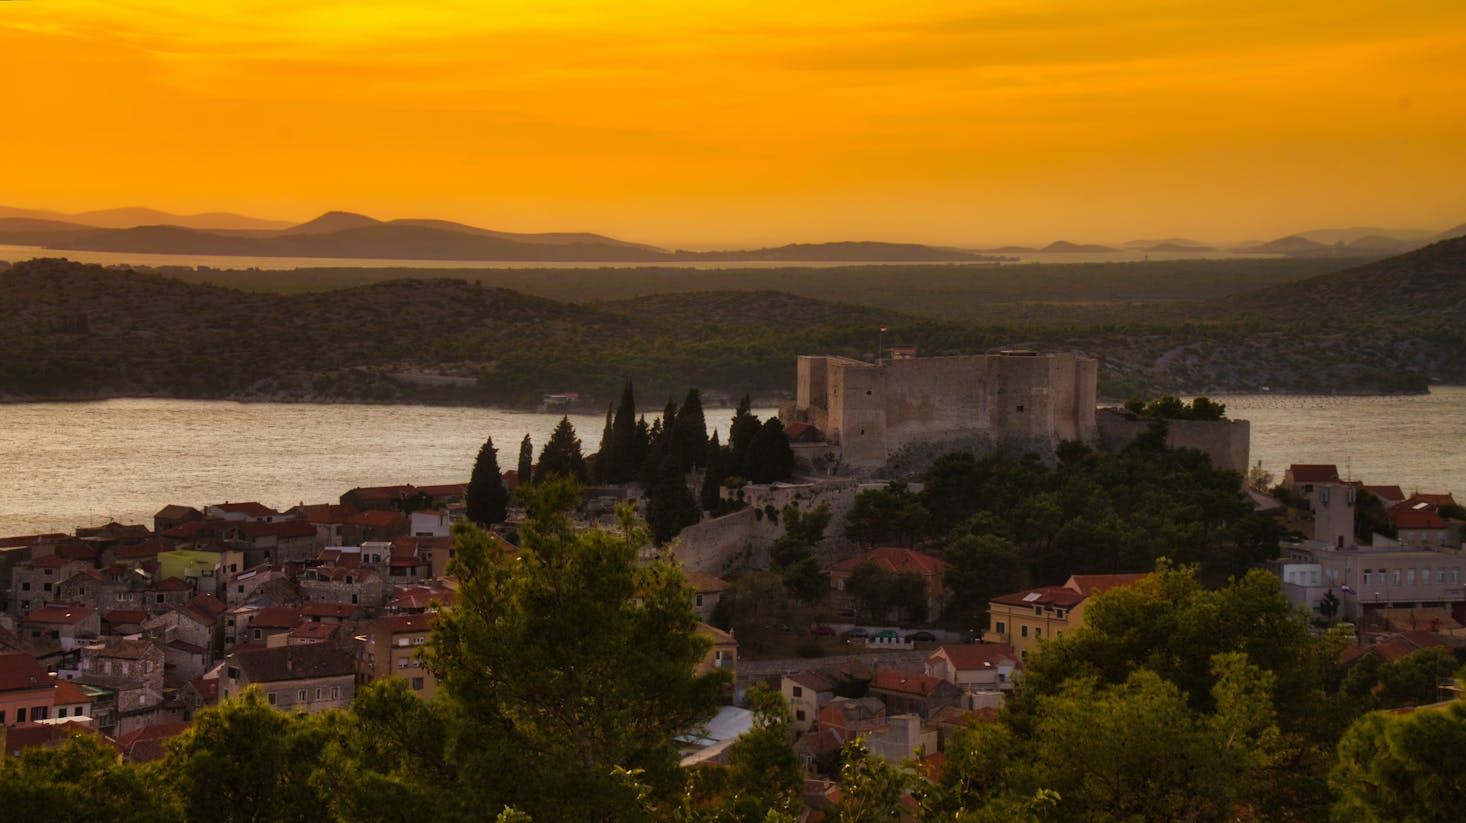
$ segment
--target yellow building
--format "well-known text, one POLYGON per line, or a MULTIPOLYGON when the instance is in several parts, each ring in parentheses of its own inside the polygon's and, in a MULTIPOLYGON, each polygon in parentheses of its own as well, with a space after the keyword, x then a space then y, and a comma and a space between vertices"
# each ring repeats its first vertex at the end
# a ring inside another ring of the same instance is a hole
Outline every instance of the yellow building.
POLYGON ((1040 587, 995 597, 989 602, 989 627, 983 637, 984 642, 1009 643, 1022 660, 1044 640, 1060 636, 1066 631, 1083 625, 1085 603, 1093 594, 1112 588, 1131 585, 1143 578, 1145 574, 1115 574, 1111 575, 1073 575, 1061 586, 1040 587))

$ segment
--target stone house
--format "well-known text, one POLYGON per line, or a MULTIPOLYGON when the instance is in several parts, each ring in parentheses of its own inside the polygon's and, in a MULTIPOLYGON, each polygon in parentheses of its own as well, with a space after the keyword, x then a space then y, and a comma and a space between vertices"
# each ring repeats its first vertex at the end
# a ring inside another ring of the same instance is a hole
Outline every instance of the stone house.
POLYGON ((99 702, 95 720, 99 731, 114 737, 125 734, 157 721, 162 710, 166 661, 165 652, 151 639, 127 639, 110 637, 81 650, 78 682, 104 689, 116 696, 107 703, 99 702))
POLYGON ((356 678, 355 662, 349 653, 329 644, 312 644, 241 650, 227 655, 220 683, 221 699, 235 698, 251 685, 260 687, 269 705, 283 711, 301 710, 310 713, 346 707, 353 698, 356 678))
POLYGON ((723 592, 727 587, 727 583, 719 577, 699 571, 685 571, 687 581, 693 592, 693 605, 701 621, 705 622, 709 620, 723 592))
POLYGON ((943 645, 926 658, 925 674, 945 680, 963 691, 961 707, 967 711, 1000 705, 1003 696, 1014 688, 1015 674, 1021 675, 1023 665, 1011 645, 999 643, 943 645))
POLYGON ((38 648, 72 650, 95 641, 101 634, 101 619, 96 609, 80 606, 61 605, 35 609, 19 622, 18 633, 23 640, 38 648))
POLYGON ((33 609, 58 600, 58 587, 60 583, 81 571, 91 568, 92 564, 83 560, 56 555, 48 555, 16 563, 12 569, 11 576, 10 615, 18 617, 33 609))
POLYGON ((882 700, 891 715, 914 715, 922 719, 927 719, 940 709, 960 704, 962 692, 958 687, 939 677, 887 668, 875 668, 868 694, 882 700))
POLYGON ((304 571, 299 581, 300 592, 308 601, 356 605, 368 609, 378 609, 384 604, 386 589, 382 577, 369 569, 322 566, 304 571))
POLYGON ((414 692, 425 699, 431 699, 436 690, 436 679, 420 658, 419 654, 427 645, 430 635, 430 625, 435 616, 432 612, 422 614, 382 616, 367 624, 358 660, 359 672, 364 680, 393 677, 404 680, 414 692))
POLYGON ((835 697, 833 683, 815 671, 805 671, 781 677, 781 692, 790 708, 793 719, 793 726, 796 731, 805 732, 815 728, 817 724, 819 711, 835 697))

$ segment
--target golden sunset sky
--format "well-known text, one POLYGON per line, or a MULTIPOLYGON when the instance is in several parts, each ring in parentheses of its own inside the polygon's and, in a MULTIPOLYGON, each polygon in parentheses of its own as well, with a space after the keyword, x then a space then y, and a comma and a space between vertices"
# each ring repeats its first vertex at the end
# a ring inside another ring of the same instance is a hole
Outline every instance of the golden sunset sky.
POLYGON ((300 221, 332 208, 383 217, 440 217, 513 231, 588 230, 651 243, 700 247, 852 238, 976 245, 1006 242, 1108 242, 1175 236, 1220 240, 1264 239, 1313 228, 1362 225, 1440 229, 1466 221, 1466 1, 1146 0, 680 2, 532 2, 144 0, 6 0, 0 3, 0 70, 4 118, 0 205, 68 211, 138 205, 182 212, 223 210, 300 221))

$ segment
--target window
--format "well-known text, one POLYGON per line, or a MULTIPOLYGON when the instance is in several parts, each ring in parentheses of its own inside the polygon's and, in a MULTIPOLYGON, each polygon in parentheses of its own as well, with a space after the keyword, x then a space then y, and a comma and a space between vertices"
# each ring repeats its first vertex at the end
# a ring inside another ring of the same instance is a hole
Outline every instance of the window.
POLYGON ((31 585, 30 581, 22 581, 21 587, 23 591, 31 591, 31 585))
POLYGON ((1407 570, 1407 584, 1414 585, 1416 581, 1416 572, 1414 568, 1412 568, 1407 570))
POLYGON ((411 663, 410 658, 406 656, 398 657, 398 669, 405 669, 409 668, 411 663))
POLYGON ((424 645, 426 641, 426 636, 420 635, 418 636, 414 636, 411 641, 413 645, 424 645))
POLYGON ((37 706, 32 709, 32 719, 38 721, 47 719, 49 712, 48 707, 44 706, 37 706))
POLYGON ((1452 567, 1450 571, 1450 582, 1453 584, 1460 584, 1460 567, 1452 567))
POLYGON ((1040 605, 1036 605, 1034 608, 1035 615, 1040 616, 1043 614, 1043 607, 1040 605))
POLYGON ((5 722, 5 711, 0 709, 0 725, 3 725, 5 722))
POLYGON ((43 591, 50 592, 53 588, 52 583, 46 582, 43 586, 43 591))
POLYGON ((254 628, 253 633, 254 639, 259 640, 262 636, 262 630, 258 628, 254 628))
POLYGON ((415 690, 422 690, 424 687, 424 678, 421 677, 411 678, 411 688, 415 690))
POLYGON ((695 594, 695 605, 699 607, 703 606, 703 594, 695 594))
POLYGON ((332 699, 337 699, 339 696, 339 686, 332 686, 330 690, 330 694, 332 699))
POLYGON ((307 698, 307 689, 299 689, 297 696, 297 702, 300 703, 306 702, 307 698))
POLYGON ((794 686, 792 690, 793 697, 798 698, 802 697, 802 686, 794 686))
POLYGON ((1026 625, 1022 625, 1020 632, 1022 638, 1027 638, 1029 633, 1029 627, 1026 625))
POLYGON ((243 594, 245 590, 245 587, 242 583, 237 586, 237 593, 243 594))
POLYGON ((236 680, 240 678, 241 674, 239 669, 235 667, 229 667, 227 671, 229 677, 236 680))
POLYGON ((1444 584, 1445 582, 1446 571, 1444 567, 1439 567, 1436 571, 1436 582, 1439 584, 1444 584))
POLYGON ((17 723, 22 723, 26 722, 27 716, 27 710, 24 706, 17 709, 16 714, 17 723))
POLYGON ((268 704, 272 706, 276 704, 276 693, 272 692, 267 692, 267 698, 268 704))
POLYGON ((1064 609, 1055 609, 1055 617, 1058 619, 1063 619, 1065 615, 1064 609))
POLYGON ((398 637, 397 640, 396 645, 402 647, 408 646, 410 641, 408 637, 398 637))
POLYGON ((323 698, 324 692, 323 687, 316 687, 314 697, 318 700, 323 698))
POLYGON ((1397 568, 1391 571, 1391 585, 1399 585, 1401 576, 1400 572, 1401 571, 1397 568))
POLYGON ((124 591, 120 591, 115 594, 115 600, 119 602, 125 602, 129 600, 128 593, 124 591))
POLYGON ((1001 621, 997 621, 995 625, 995 632, 1000 635, 1004 634, 1006 630, 1005 622, 1001 621))
POLYGON ((57 718, 66 718, 67 716, 68 710, 65 706, 58 709, 57 718))
POLYGON ((800 722, 805 721, 806 717, 806 712, 802 709, 796 710, 796 720, 800 722))
POLYGON ((1362 585, 1366 586, 1371 585, 1371 578, 1372 570, 1368 569, 1364 569, 1362 572, 1362 585))
POLYGON ((358 594, 352 594, 350 601, 353 605, 358 603, 358 594))
POLYGON ((160 593, 156 595, 156 603, 161 604, 165 602, 165 595, 160 593))

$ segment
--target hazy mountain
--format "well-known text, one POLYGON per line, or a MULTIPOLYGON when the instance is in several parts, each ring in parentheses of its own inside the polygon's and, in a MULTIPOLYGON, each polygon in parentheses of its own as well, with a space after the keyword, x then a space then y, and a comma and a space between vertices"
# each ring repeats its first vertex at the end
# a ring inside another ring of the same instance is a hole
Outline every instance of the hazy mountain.
POLYGON ((342 211, 329 211, 310 221, 284 229, 281 234, 293 235, 323 234, 371 226, 382 225, 381 221, 364 215, 342 211))
POLYGON ((598 234, 583 232, 518 233, 490 230, 450 221, 431 219, 399 219, 391 221, 387 224, 414 226, 498 238, 526 244, 560 245, 599 244, 622 246, 663 253, 665 250, 655 246, 624 241, 598 234))
POLYGON ((0 217, 0 234, 14 232, 30 233, 74 231, 84 231, 92 228, 76 223, 48 219, 24 217, 0 217))
POLYGON ((673 254, 673 259, 691 261, 767 261, 832 262, 904 262, 977 261, 991 259, 981 254, 955 249, 935 247, 916 244, 845 241, 813 244, 795 244, 753 250, 696 252, 679 250, 673 254))
POLYGON ((1437 235, 1434 231, 1418 229, 1391 229, 1372 227, 1351 227, 1345 228, 1312 230, 1297 233, 1297 236, 1327 245, 1342 243, 1349 244, 1361 239, 1370 237, 1379 238, 1387 238, 1399 241, 1410 241, 1417 245, 1430 241, 1437 235))
POLYGON ((1441 232, 1436 238, 1438 240, 1443 240, 1466 236, 1466 222, 1441 232))
POLYGON ((267 220, 223 212, 214 212, 190 215, 178 215, 148 208, 134 207, 91 211, 69 214, 53 211, 0 207, 0 218, 29 218, 70 223, 93 228, 129 228, 152 225, 170 225, 203 230, 278 230, 291 226, 288 221, 267 220))
POLYGON ((1100 253, 1117 251, 1114 248, 1098 244, 1077 244, 1067 241, 1060 240, 1049 244, 1040 250, 1045 253, 1100 253))

